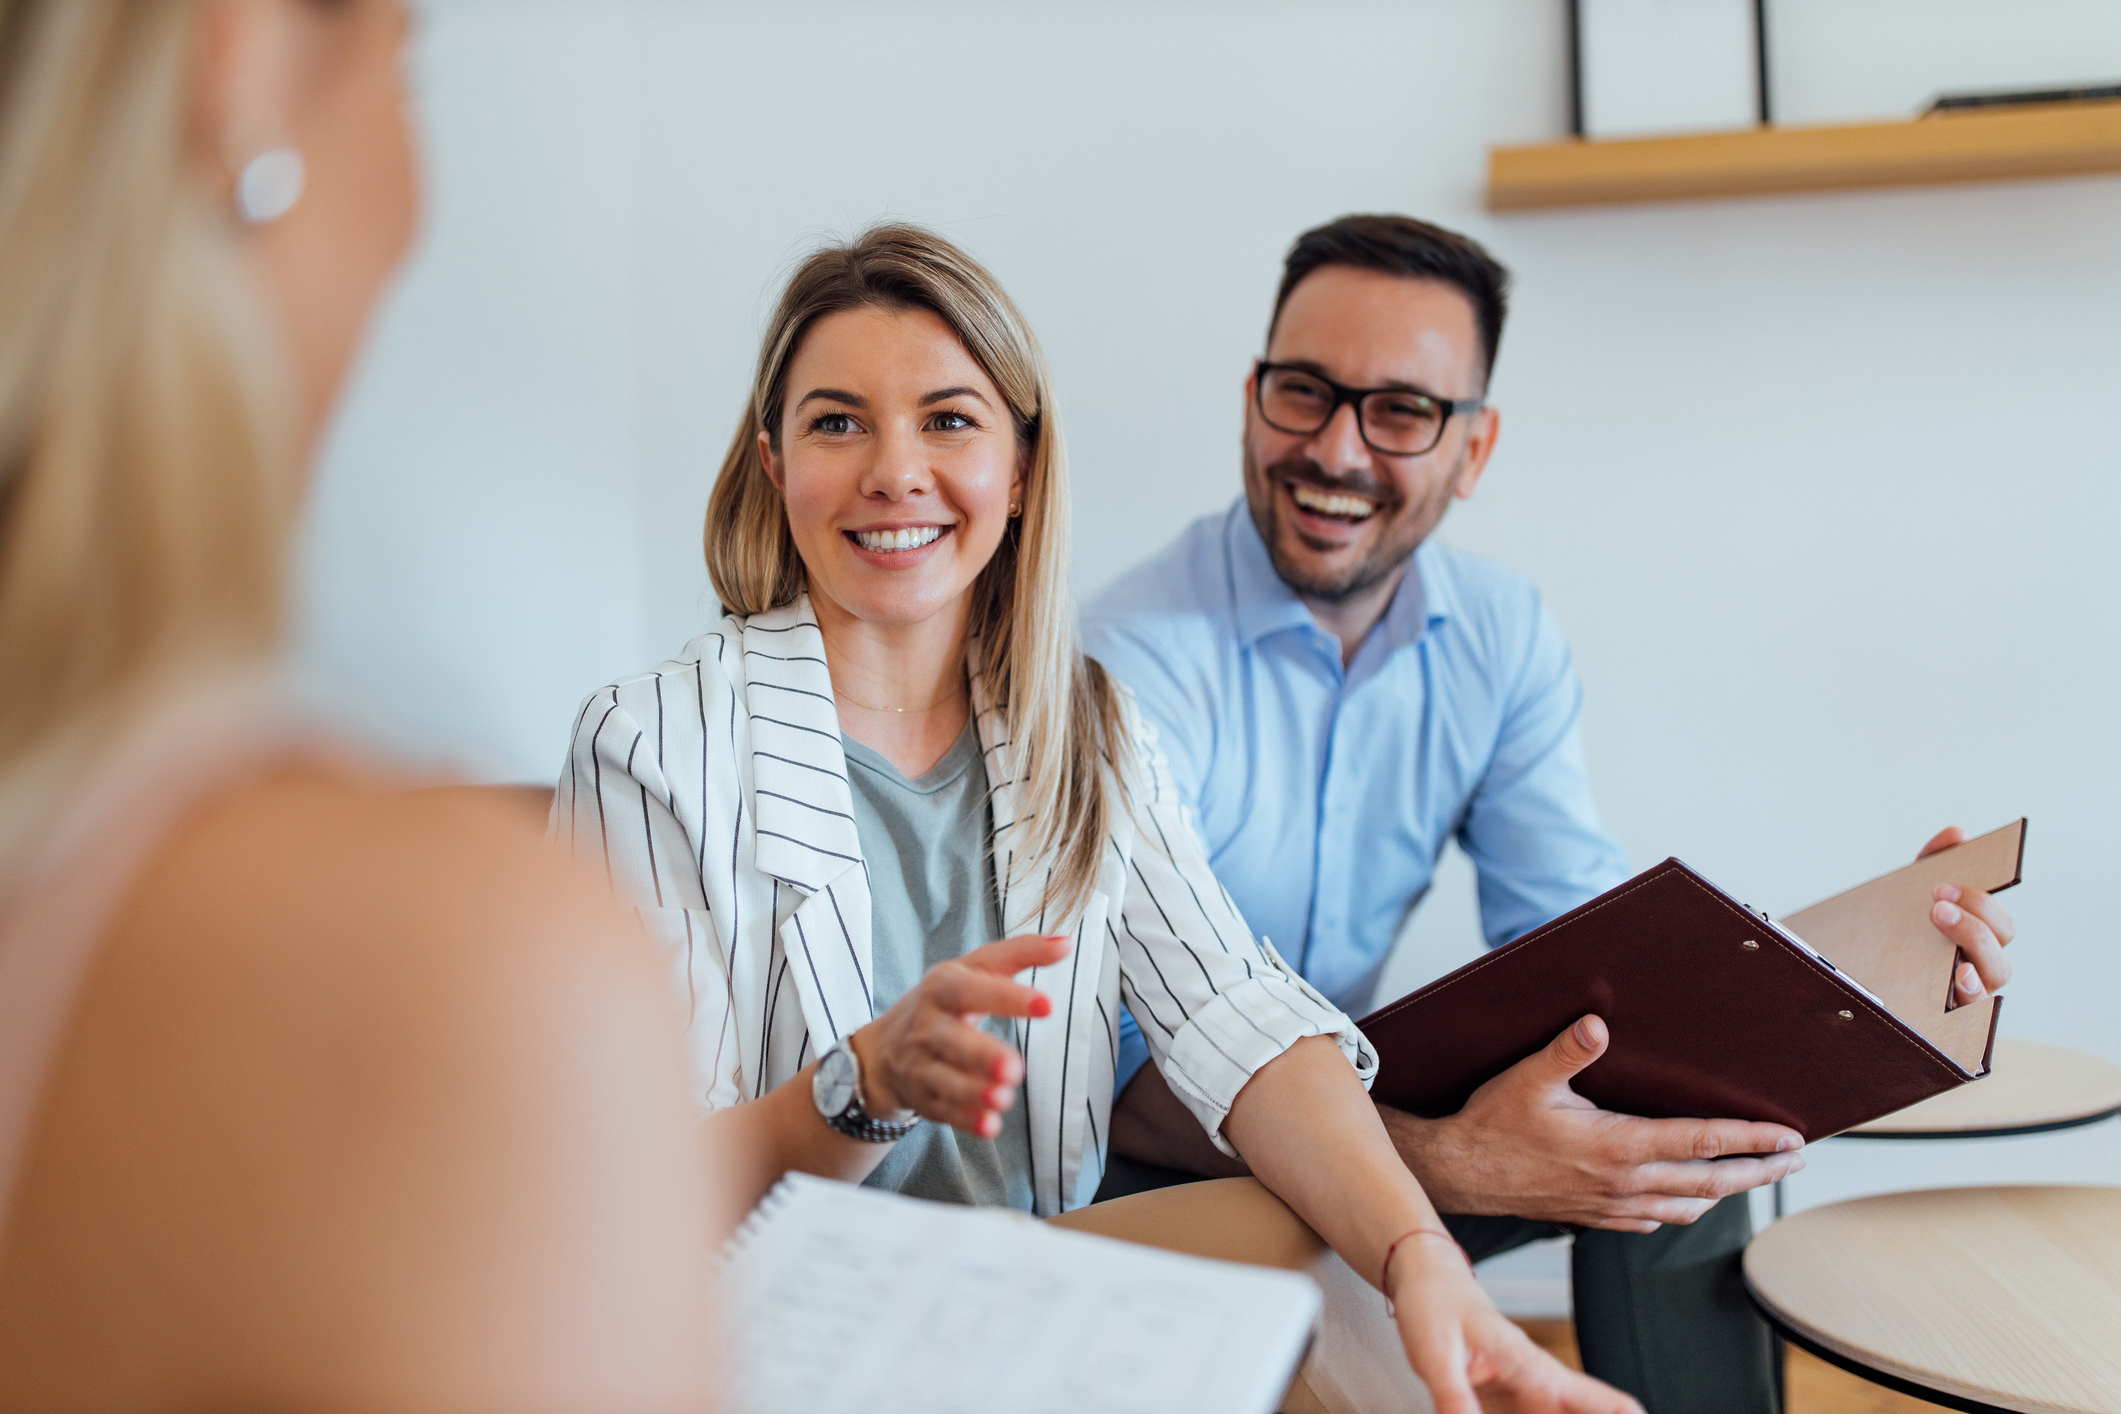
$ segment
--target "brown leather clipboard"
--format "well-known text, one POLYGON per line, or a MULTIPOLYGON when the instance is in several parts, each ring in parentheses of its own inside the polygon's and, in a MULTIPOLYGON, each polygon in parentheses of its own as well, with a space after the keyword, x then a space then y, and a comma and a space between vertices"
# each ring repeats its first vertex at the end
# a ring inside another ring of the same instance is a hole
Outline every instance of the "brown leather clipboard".
POLYGON ((1377 1011, 1359 1023, 1380 1054, 1374 1099, 1430 1118, 1455 1113, 1481 1084, 1544 1046, 1582 1014, 1600 1014, 1612 1035, 1608 1052, 1573 1081, 1576 1091, 1606 1110, 1652 1117, 1739 1118, 1785 1124, 1812 1140, 1867 1122, 1987 1073, 2001 997, 1948 1009, 1956 951, 1927 921, 1933 888, 1945 880, 1994 892, 2019 882, 2026 822, 2022 819, 1804 909, 1779 924, 1736 900, 1676 859, 1667 860, 1554 921, 1377 1011))

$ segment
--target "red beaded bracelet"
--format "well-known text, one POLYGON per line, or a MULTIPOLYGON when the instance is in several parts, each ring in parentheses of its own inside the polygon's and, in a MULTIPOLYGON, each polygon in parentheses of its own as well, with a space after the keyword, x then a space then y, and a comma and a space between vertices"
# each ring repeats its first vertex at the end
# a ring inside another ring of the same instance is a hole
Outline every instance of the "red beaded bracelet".
POLYGON ((1470 1260, 1448 1232, 1440 1228, 1418 1227, 1400 1235, 1388 1247, 1381 1266, 1380 1289, 1386 1296, 1388 1312, 1394 1312, 1394 1306, 1389 1289, 1389 1274, 1391 1260, 1399 1245, 1408 1239, 1417 1236, 1439 1237, 1452 1244, 1466 1264, 1469 1272, 1473 1269, 1470 1260))

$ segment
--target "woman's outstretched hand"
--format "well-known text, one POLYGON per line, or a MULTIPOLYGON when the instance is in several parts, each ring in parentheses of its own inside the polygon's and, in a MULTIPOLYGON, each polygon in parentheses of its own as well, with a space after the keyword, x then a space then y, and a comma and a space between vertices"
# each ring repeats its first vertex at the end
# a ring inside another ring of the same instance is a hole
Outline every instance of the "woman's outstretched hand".
POLYGON ((1394 1250, 1386 1277, 1404 1347, 1414 1371, 1428 1387, 1439 1414, 1642 1414, 1641 1406, 1628 1395, 1561 1365, 1496 1310, 1454 1244, 1417 1237, 1394 1250))
POLYGON ((850 1036, 862 1067, 865 1102, 879 1118, 912 1111, 933 1122, 947 1123, 986 1139, 1000 1134, 1003 1113, 1014 1104, 1025 1065, 1014 1047, 978 1028, 984 1015, 1041 1018, 1051 1013, 1052 1003, 1044 993, 1011 980, 1021 971, 1060 962, 1071 949, 1066 936, 1024 935, 990 944, 932 968, 885 1013, 850 1036))

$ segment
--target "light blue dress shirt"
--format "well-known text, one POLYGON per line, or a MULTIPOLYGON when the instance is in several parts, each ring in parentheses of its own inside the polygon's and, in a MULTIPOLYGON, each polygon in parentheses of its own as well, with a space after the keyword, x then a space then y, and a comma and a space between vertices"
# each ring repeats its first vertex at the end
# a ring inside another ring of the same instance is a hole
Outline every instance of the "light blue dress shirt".
MULTIPOLYGON (((1627 877, 1627 858, 1594 809, 1578 727, 1582 695, 1565 641, 1528 579, 1488 561, 1430 541, 1419 548, 1388 609, 1344 670, 1340 647, 1276 573, 1242 498, 1226 512, 1196 521, 1170 547, 1101 593, 1085 615, 1086 649, 1133 689, 1158 733, 1218 875, 1247 922, 1339 1007, 1360 1016, 1401 926, 1425 893, 1444 845, 1455 837, 1477 869, 1483 933, 1498 947, 1627 877)), ((1130 1016, 1123 1018, 1117 1085, 1122 1090, 1149 1055, 1130 1016)))

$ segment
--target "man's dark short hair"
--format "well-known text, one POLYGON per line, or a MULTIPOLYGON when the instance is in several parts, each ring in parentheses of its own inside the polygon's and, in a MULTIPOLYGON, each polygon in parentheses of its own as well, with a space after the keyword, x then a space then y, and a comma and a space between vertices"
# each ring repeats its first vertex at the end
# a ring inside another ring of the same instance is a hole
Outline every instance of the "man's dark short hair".
POLYGON ((1462 235, 1410 217, 1384 214, 1353 214, 1335 220, 1299 235, 1286 257, 1267 337, 1270 343, 1281 312, 1294 289, 1305 277, 1326 266, 1348 266, 1406 278, 1438 280, 1461 291, 1472 305, 1481 338, 1485 377, 1491 375, 1506 313, 1510 275, 1481 245, 1462 235))

